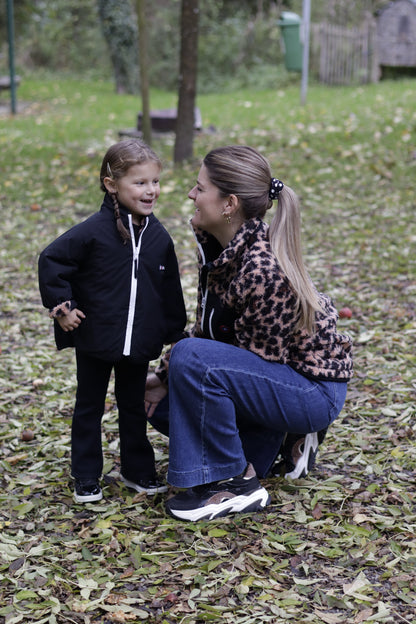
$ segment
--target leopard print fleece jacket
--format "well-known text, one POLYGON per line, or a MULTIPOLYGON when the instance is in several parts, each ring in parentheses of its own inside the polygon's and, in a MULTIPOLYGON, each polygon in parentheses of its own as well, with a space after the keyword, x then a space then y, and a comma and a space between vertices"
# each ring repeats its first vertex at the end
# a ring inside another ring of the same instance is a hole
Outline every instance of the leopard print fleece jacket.
MULTIPOLYGON (((338 333, 336 327, 338 314, 329 297, 320 293, 320 301, 323 312, 316 313, 316 331, 312 336, 305 330, 297 330, 296 297, 271 248, 268 236, 268 225, 259 218, 254 218, 245 222, 226 248, 222 249, 214 237, 200 230, 195 231, 199 252, 199 278, 196 320, 191 336, 223 340, 218 329, 224 327, 224 310, 228 310, 227 321, 233 325, 230 337, 225 341, 252 352, 266 360, 288 365, 305 376, 322 380, 347 381, 352 377, 352 341, 349 336, 338 333)), ((163 378, 162 369, 156 371, 163 378)))

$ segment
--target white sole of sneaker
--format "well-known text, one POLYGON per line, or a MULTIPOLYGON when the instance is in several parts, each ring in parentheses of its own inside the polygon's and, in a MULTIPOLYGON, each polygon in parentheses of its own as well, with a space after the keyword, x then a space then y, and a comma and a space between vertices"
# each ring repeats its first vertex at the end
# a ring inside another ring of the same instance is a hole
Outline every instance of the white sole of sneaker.
POLYGON ((168 486, 162 485, 158 487, 152 488, 145 488, 127 479, 120 474, 120 480, 128 487, 140 493, 145 493, 149 495, 154 495, 158 493, 163 493, 168 491, 168 486))
POLYGON ((93 502, 101 500, 103 497, 102 491, 98 492, 100 493, 83 496, 78 495, 75 491, 73 496, 76 503, 82 503, 93 502))
POLYGON ((208 505, 204 507, 190 510, 173 509, 168 505, 168 510, 170 514, 178 519, 192 521, 205 520, 209 520, 227 515, 231 513, 240 513, 254 511, 259 511, 268 505, 271 500, 270 495, 263 487, 248 495, 242 495, 226 500, 221 503, 208 505))
POLYGON ((313 432, 315 433, 310 433, 305 436, 304 446, 303 450, 302 455, 297 462, 296 466, 294 470, 290 472, 285 474, 285 478, 290 480, 299 478, 304 477, 307 475, 310 468, 311 458, 312 454, 312 460, 314 460, 318 450, 319 445, 318 436, 318 432, 313 432))

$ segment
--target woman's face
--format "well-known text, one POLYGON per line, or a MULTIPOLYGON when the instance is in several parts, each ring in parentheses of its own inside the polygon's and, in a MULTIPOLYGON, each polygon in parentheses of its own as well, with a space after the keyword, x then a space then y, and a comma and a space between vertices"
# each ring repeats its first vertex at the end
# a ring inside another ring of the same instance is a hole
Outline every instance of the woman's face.
POLYGON ((226 222, 224 215, 225 208, 227 204, 227 198, 221 197, 218 189, 209 179, 207 169, 203 163, 198 176, 197 183, 188 194, 188 197, 194 201, 195 207, 195 213, 191 220, 192 225, 202 229, 215 236, 224 229, 226 222))

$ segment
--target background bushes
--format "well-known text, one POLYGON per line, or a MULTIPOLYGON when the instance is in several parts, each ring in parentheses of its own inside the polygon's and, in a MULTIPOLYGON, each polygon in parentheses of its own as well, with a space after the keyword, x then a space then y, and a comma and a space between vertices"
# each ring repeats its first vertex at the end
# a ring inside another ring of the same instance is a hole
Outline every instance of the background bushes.
MULTIPOLYGON (((268 88, 274 85, 278 77, 284 75, 277 7, 274 3, 265 3, 269 9, 261 14, 256 14, 254 2, 223 2, 215 0, 205 0, 201 5, 199 49, 199 92, 211 92, 229 90, 246 86, 268 88)), ((29 3, 24 0, 15 0, 15 43, 16 65, 18 73, 43 70, 90 78, 113 79, 113 70, 108 47, 103 35, 96 0, 48 0, 29 3)), ((148 4, 147 11, 150 68, 149 76, 152 87, 176 91, 177 85, 180 38, 179 28, 180 0, 159 0, 148 4)), ((7 37, 5 3, 1 3, 0 12, 1 53, 0 68, 2 73, 7 72, 7 37)))

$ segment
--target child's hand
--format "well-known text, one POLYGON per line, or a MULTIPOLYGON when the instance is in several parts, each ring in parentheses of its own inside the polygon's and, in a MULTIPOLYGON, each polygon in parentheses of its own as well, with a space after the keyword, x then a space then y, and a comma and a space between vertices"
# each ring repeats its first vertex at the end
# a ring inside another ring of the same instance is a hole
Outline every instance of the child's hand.
POLYGON ((166 395, 168 391, 167 386, 153 373, 149 373, 147 377, 145 389, 145 408, 148 418, 151 418, 158 404, 166 395))
POLYGON ((65 332, 72 331, 77 328, 80 324, 82 320, 86 318, 84 313, 80 309, 74 308, 73 310, 62 316, 57 316, 56 319, 60 326, 65 332))

